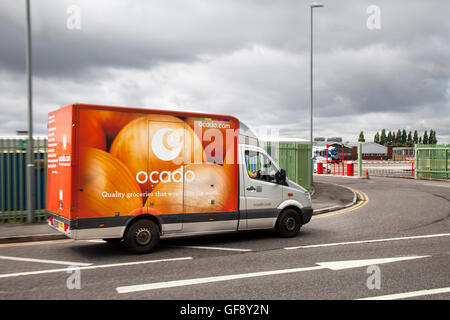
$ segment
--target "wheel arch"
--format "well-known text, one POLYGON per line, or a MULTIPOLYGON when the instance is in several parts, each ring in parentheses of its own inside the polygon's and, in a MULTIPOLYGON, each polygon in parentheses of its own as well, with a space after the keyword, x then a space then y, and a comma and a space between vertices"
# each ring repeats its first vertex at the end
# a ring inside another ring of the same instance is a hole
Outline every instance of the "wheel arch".
POLYGON ((278 213, 277 222, 281 215, 281 214, 287 210, 291 209, 296 211, 298 213, 301 224, 303 224, 303 222, 302 209, 300 207, 293 204, 289 204, 291 205, 288 205, 279 210, 279 215, 278 213))
POLYGON ((128 230, 132 224, 139 220, 144 219, 149 220, 155 223, 158 227, 160 234, 162 234, 162 222, 161 218, 151 214, 147 213, 143 213, 134 217, 128 221, 124 230, 123 236, 125 236, 128 230))

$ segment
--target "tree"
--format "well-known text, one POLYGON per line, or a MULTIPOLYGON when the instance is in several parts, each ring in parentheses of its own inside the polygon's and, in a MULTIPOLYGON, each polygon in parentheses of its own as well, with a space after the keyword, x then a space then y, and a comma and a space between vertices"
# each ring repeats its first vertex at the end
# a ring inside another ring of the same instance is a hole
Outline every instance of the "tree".
POLYGON ((402 133, 400 129, 398 129, 396 136, 395 142, 395 146, 401 146, 402 137, 402 133))
POLYGON ((427 131, 425 131, 423 137, 423 144, 428 144, 429 142, 428 135, 427 131))
POLYGON ((409 131, 407 137, 406 144, 408 147, 412 147, 413 145, 412 137, 412 133, 413 132, 409 131))
POLYGON ((363 131, 361 131, 359 135, 358 142, 365 142, 365 140, 363 131))
POLYGON ((421 144, 422 144, 422 137, 419 137, 419 139, 418 143, 421 144))
POLYGON ((430 144, 437 144, 436 133, 434 130, 430 130, 429 143, 430 144))
POLYGON ((386 138, 387 140, 386 133, 385 129, 382 129, 381 133, 380 142, 381 145, 385 145, 386 143, 386 138))
POLYGON ((390 146, 392 145, 393 141, 393 137, 391 131, 389 131, 388 134, 386 141, 387 145, 390 146))
POLYGON ((374 137, 374 143, 378 143, 376 144, 380 143, 380 136, 378 132, 377 131, 374 137))
POLYGON ((407 138, 407 134, 405 129, 402 130, 401 139, 401 144, 404 146, 406 146, 407 138))
POLYGON ((416 129, 414 132, 413 141, 413 143, 416 144, 418 143, 418 134, 416 129))

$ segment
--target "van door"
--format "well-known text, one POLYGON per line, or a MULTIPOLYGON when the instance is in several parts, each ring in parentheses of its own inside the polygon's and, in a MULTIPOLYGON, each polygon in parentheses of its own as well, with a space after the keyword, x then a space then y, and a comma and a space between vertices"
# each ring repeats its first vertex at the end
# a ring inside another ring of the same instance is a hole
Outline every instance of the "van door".
POLYGON ((252 229, 269 228, 273 227, 278 215, 278 206, 282 199, 282 185, 276 183, 275 176, 278 168, 270 157, 260 149, 242 148, 241 150, 244 161, 241 165, 244 172, 242 173, 244 191, 246 206, 246 211, 247 229, 252 229))
POLYGON ((154 209, 163 222, 163 232, 168 233, 182 230, 183 212, 183 181, 184 159, 184 128, 185 124, 183 122, 157 121, 150 120, 148 123, 148 152, 147 171, 148 179, 147 190, 150 195, 145 204, 147 209, 151 214, 154 209))

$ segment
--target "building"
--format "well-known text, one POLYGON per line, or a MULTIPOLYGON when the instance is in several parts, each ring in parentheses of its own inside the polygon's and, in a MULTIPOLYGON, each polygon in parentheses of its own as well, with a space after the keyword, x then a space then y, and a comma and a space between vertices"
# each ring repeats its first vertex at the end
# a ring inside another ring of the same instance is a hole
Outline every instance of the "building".
POLYGON ((400 161, 404 161, 412 159, 414 159, 415 154, 414 153, 414 147, 393 147, 392 150, 392 159, 395 160, 400 161))
POLYGON ((330 143, 336 142, 338 143, 342 143, 343 141, 342 137, 329 137, 331 138, 327 138, 327 142, 330 143))
MULTIPOLYGON (((362 147, 362 160, 386 160, 392 158, 392 147, 388 147, 372 142, 367 142, 365 143, 361 143, 362 147)), ((358 160, 358 147, 359 143, 352 143, 352 160, 358 160)))

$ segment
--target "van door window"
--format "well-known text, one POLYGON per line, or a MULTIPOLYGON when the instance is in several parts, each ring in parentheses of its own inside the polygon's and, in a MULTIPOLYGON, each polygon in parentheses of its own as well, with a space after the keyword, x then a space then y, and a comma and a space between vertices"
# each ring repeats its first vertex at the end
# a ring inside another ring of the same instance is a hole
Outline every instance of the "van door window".
POLYGON ((245 157, 247 172, 250 178, 260 180, 271 182, 276 182, 275 176, 277 169, 271 161, 265 154, 255 151, 249 150, 245 150, 245 157))

